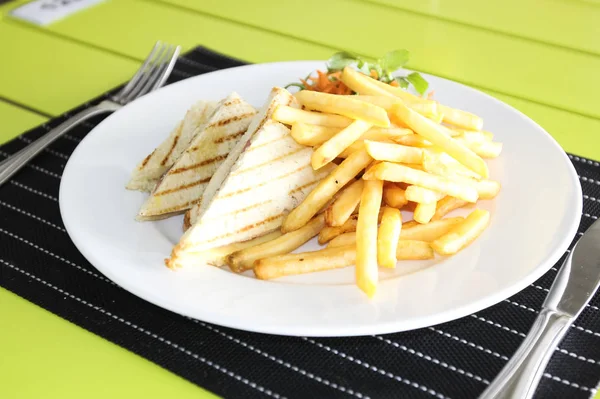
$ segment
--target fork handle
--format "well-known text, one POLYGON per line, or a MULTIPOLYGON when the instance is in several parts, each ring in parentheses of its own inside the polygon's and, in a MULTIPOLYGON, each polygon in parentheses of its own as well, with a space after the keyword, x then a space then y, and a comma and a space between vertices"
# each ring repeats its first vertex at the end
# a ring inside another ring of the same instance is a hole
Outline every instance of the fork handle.
POLYGON ((492 383, 488 387, 478 399, 528 399, 532 397, 547 364, 553 352, 573 321, 572 317, 552 309, 544 308, 537 317, 529 333, 515 354, 492 383))
POLYGON ((40 152, 65 133, 78 124, 96 115, 108 112, 115 111, 114 107, 107 107, 102 104, 82 110, 67 120, 51 130, 39 139, 31 143, 21 150, 11 156, 0 163, 0 187, 7 181, 18 171, 40 152))

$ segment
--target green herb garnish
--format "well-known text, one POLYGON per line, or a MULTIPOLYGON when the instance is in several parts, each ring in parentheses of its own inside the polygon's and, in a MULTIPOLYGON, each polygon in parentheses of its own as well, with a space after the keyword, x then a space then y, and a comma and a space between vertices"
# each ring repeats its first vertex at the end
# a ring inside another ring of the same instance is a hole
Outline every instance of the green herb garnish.
POLYGON ((389 52, 379 59, 372 60, 344 51, 333 54, 327 62, 328 72, 333 72, 341 70, 348 66, 356 66, 357 69, 367 75, 371 75, 371 71, 375 71, 378 80, 386 83, 390 83, 396 81, 401 88, 405 89, 412 85, 417 92, 422 95, 428 90, 428 83, 418 72, 414 72, 404 77, 393 77, 393 72, 405 66, 410 58, 410 54, 408 50, 401 49, 389 52))

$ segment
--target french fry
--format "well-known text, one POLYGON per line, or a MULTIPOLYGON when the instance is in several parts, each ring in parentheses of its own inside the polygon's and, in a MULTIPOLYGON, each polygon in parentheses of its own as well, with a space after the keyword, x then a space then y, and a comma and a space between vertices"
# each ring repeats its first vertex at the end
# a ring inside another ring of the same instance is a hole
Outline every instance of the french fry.
POLYGON ((383 213, 377 236, 377 258, 380 266, 388 268, 395 268, 397 260, 396 257, 397 247, 400 235, 402 224, 402 217, 399 209, 388 207, 383 208, 383 213))
POLYGON ((232 271, 239 273, 252 268, 255 261, 259 259, 266 258, 288 253, 298 248, 304 244, 319 233, 325 224, 323 215, 319 215, 304 226, 297 230, 287 233, 267 242, 235 252, 227 257, 227 263, 232 271))
POLYGON ((433 149, 425 149, 423 155, 423 160, 422 164, 425 171, 442 176, 447 177, 460 176, 478 179, 482 178, 477 173, 466 167, 447 154, 433 149))
POLYGON ((395 87, 367 76, 349 67, 345 67, 340 78, 344 84, 361 95, 376 96, 391 96, 396 97, 407 103, 427 103, 432 101, 414 95, 398 87, 395 87))
MULTIPOLYGON (((416 207, 418 203, 412 202, 413 201, 408 201, 406 205, 401 208, 402 211, 406 211, 409 212, 414 213, 416 207)), ((414 221, 415 220, 411 221, 414 222, 414 221)))
POLYGON ((486 210, 480 209, 476 209, 460 223, 456 225, 448 232, 435 240, 431 244, 432 248, 438 253, 442 255, 451 255, 456 253, 470 244, 483 232, 488 225, 490 220, 490 213, 486 210))
POLYGON ((291 132, 292 138, 299 144, 309 146, 316 146, 320 145, 342 130, 339 128, 316 125, 312 125, 300 122, 297 122, 292 125, 291 132))
POLYGON ((302 274, 339 268, 353 265, 356 260, 356 250, 354 245, 348 246, 327 248, 312 252, 284 255, 260 259, 255 262, 254 271, 257 278, 264 280, 274 279, 279 277, 302 274))
POLYGON ((424 204, 434 203, 444 197, 442 193, 415 185, 410 185, 405 191, 405 196, 407 200, 419 203, 424 204))
POLYGON ((448 218, 430 222, 426 224, 420 224, 418 223, 409 225, 410 222, 403 224, 400 236, 400 240, 416 240, 430 242, 445 234, 449 231, 456 225, 462 222, 465 219, 461 217, 455 217, 453 218, 448 218))
POLYGON ((378 281, 377 240, 377 235, 378 215, 382 198, 383 184, 382 180, 371 180, 365 181, 358 215, 356 253, 356 266, 355 271, 357 286, 369 297, 373 297, 376 292, 378 281))
POLYGON ((397 245, 396 252, 396 260, 425 260, 434 258, 434 252, 429 242, 414 240, 400 240, 397 245))
POLYGON ((349 97, 342 96, 308 90, 303 90, 295 94, 295 96, 299 103, 312 110, 341 115, 354 119, 358 119, 376 126, 383 127, 390 127, 390 122, 387 113, 383 108, 349 97))
MULTIPOLYGON (((295 141, 301 145, 312 146, 318 146, 330 139, 342 130, 342 128, 329 127, 325 126, 308 124, 300 122, 292 124, 291 134, 295 141)), ((372 127, 360 137, 360 141, 365 139, 377 141, 394 140, 400 137, 414 134, 410 129, 395 127, 386 128, 372 127)))
POLYGON ((492 199, 498 194, 501 189, 501 185, 498 181, 490 180, 479 180, 474 183, 480 199, 485 200, 492 199))
POLYGON ((408 125, 414 131, 435 145, 439 147, 455 159, 484 178, 488 178, 489 174, 487 165, 484 160, 464 145, 448 135, 441 126, 413 111, 401 103, 396 103, 393 109, 392 116, 396 117, 408 125))
POLYGON ((359 120, 355 120, 352 124, 342 130, 324 143, 313 152, 311 159, 311 164, 314 170, 320 169, 334 159, 348 147, 362 136, 372 126, 370 123, 359 120))
POLYGON ((184 260, 182 256, 182 262, 189 264, 191 259, 199 264, 204 263, 219 267, 226 265, 226 259, 228 255, 237 251, 252 247, 263 243, 269 241, 273 240, 282 235, 281 231, 274 231, 247 241, 238 242, 201 252, 186 254, 184 260))
POLYGON ((436 209, 436 202, 432 202, 430 203, 417 203, 413 216, 414 220, 422 224, 428 224, 435 213, 436 209))
POLYGON ((449 131, 454 133, 453 136, 466 140, 470 142, 478 142, 487 141, 489 132, 479 131, 467 130, 455 127, 448 127, 449 131))
POLYGON ((317 112, 313 112, 299 109, 288 106, 279 105, 274 111, 272 115, 272 119, 281 123, 288 125, 292 125, 296 123, 302 123, 314 125, 319 125, 328 127, 345 128, 351 124, 353 120, 342 115, 328 114, 317 112))
POLYGON ((485 140, 479 141, 481 142, 470 141, 461 137, 455 139, 462 143, 471 150, 475 153, 483 158, 495 158, 499 156, 502 150, 502 143, 485 140))
POLYGON ((441 123, 443 118, 443 114, 439 112, 437 107, 437 103, 433 101, 428 102, 406 102, 407 106, 420 114, 430 119, 437 121, 437 123, 441 123))
POLYGON ((352 153, 359 151, 366 151, 366 149, 364 144, 364 140, 359 140, 357 141, 356 141, 346 148, 343 152, 339 154, 339 158, 340 158, 344 159, 349 157, 352 153))
MULTIPOLYGON (((406 240, 402 239, 397 242, 396 249, 396 255, 395 253, 396 260, 422 260, 434 258, 434 252, 430 245, 430 243, 426 241, 414 240, 406 240)), ((328 244, 327 248, 350 246, 354 246, 356 243, 356 232, 351 232, 349 233, 345 233, 337 237, 328 244)))
MULTIPOLYGON (((354 98, 381 107, 389 112, 396 101, 404 101, 394 96, 382 95, 378 96, 358 95, 348 95, 354 98)), ((425 116, 435 116, 439 115, 437 108, 437 103, 434 101, 428 101, 426 102, 408 102, 407 105, 408 106, 417 112, 425 116)))
POLYGON ((373 127, 361 136, 361 140, 371 140, 376 141, 395 140, 402 137, 415 134, 410 129, 399 127, 393 127, 385 128, 373 127))
POLYGON ((282 226, 283 233, 295 230, 303 226, 345 185, 370 163, 373 159, 364 151, 359 151, 352 154, 336 167, 333 172, 323 179, 319 183, 297 207, 288 214, 282 226))
MULTIPOLYGON (((432 101, 414 95, 398 87, 395 87, 367 76, 347 66, 343 71, 341 78, 342 82, 354 91, 360 94, 375 96, 387 96, 391 95, 399 98, 408 105, 412 103, 427 103, 432 101)), ((471 130, 481 130, 484 121, 479 117, 473 114, 437 103, 436 113, 443 114, 443 122, 459 127, 471 130)))
POLYGON ((420 148, 405 146, 397 144, 389 144, 368 140, 364 140, 364 144, 367 152, 372 158, 376 160, 403 163, 420 164, 423 160, 423 150, 420 148))
POLYGON ((403 229, 411 228, 416 226, 420 226, 421 225, 417 222, 413 220, 407 222, 403 222, 403 229))
MULTIPOLYGON (((402 239, 398 241, 396 248, 396 260, 425 260, 434 258, 434 252, 429 242, 417 240, 404 240, 402 239)), ((349 232, 341 235, 337 237, 328 244, 327 248, 350 246, 356 245, 356 232, 349 232)))
POLYGON ((473 187, 478 192, 479 199, 483 200, 492 199, 498 194, 501 189, 501 185, 498 181, 490 180, 476 180, 462 176, 457 176, 455 175, 448 178, 460 184, 469 185, 473 187))
POLYGON ((425 139, 421 136, 414 134, 410 135, 399 137, 394 139, 395 142, 402 145, 422 148, 426 148, 433 147, 433 144, 425 139))
POLYGON ((397 182, 403 182, 427 188, 462 199, 469 202, 476 202, 478 198, 477 190, 472 185, 461 184, 444 177, 431 174, 402 165, 385 162, 381 162, 367 170, 363 176, 364 180, 375 179, 397 182))
POLYGON ((392 183, 386 183, 384 186, 383 196, 385 204, 391 207, 399 209, 406 205, 408 201, 405 194, 405 190, 392 183))
MULTIPOLYGON (((439 124, 438 125, 442 123, 444 116, 443 112, 438 114, 432 115, 424 115, 426 118, 431 120, 437 124, 439 124)), ((451 136, 453 136, 453 134, 448 134, 451 136)), ((446 131, 450 132, 449 130, 446 131)))
POLYGON ((356 233, 354 230, 353 232, 349 232, 341 234, 331 240, 327 245, 328 249, 330 247, 337 247, 349 245, 355 245, 356 243, 356 233))
POLYGON ((456 109, 440 104, 438 104, 438 111, 444 115, 443 122, 466 129, 471 130, 481 130, 483 126, 483 120, 478 116, 468 112, 462 110, 456 109))
MULTIPOLYGON (((318 238, 318 242, 320 245, 324 245, 338 236, 347 232, 355 232, 356 230, 358 218, 358 213, 350 216, 344 224, 340 226, 325 226, 319 233, 318 238)), ((362 191, 361 194, 362 197, 362 191)))
POLYGON ((454 210, 462 207, 468 204, 468 202, 451 196, 447 196, 437 202, 436 209, 435 213, 430 221, 436 221, 442 219, 445 215, 454 210))
POLYGON ((364 184, 363 180, 359 179, 343 190, 336 200, 325 210, 325 221, 328 226, 342 226, 350 217, 356 208, 360 201, 364 184))

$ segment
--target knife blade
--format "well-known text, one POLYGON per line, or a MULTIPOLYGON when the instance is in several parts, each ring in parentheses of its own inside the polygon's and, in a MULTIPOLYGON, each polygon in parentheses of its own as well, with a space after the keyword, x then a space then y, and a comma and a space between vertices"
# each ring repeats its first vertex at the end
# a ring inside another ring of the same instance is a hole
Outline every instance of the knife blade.
POLYGON ((576 318, 589 301, 600 285, 600 222, 595 221, 576 244, 560 270, 550 291, 542 307, 554 309, 576 318))
POLYGON ((532 397, 550 357, 566 332, 596 292, 600 284, 600 220, 596 220, 588 229, 575 245, 565 260, 556 277, 540 312, 526 338, 513 356, 494 380, 481 395, 479 399, 522 398, 527 399, 532 397))

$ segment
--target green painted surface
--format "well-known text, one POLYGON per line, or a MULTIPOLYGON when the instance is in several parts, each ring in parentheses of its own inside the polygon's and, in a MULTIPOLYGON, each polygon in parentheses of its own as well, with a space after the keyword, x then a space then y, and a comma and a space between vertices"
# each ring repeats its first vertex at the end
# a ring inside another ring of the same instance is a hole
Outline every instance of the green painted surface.
POLYGON ((413 55, 409 67, 505 94, 600 118, 600 109, 597 105, 596 94, 600 88, 600 57, 524 40, 395 9, 378 7, 362 1, 331 0, 325 1, 318 0, 288 1, 255 0, 251 2, 239 2, 235 0, 163 0, 177 5, 238 22, 334 47, 377 57, 395 48, 408 48, 413 55), (310 18, 297 17, 310 14, 310 18))
MULTIPOLYGON (((155 40, 160 39, 183 45, 186 50, 200 43, 252 62, 327 58, 337 47, 375 56, 400 46, 410 49, 413 55, 410 67, 460 81, 481 89, 521 110, 548 130, 567 151, 600 160, 600 110, 595 99, 600 83, 596 70, 600 70, 600 45, 597 40, 599 8, 593 1, 539 0, 493 0, 482 2, 475 0, 405 0, 399 3, 388 0, 269 1, 259 0, 249 3, 230 0, 165 0, 161 1, 111 0, 48 27, 35 27, 0 16, 0 52, 7 61, 0 64, 0 96, 46 114, 57 115, 128 79, 135 70, 155 40)), ((0 376, 0 397, 121 398, 211 398, 211 394, 142 358, 61 319, 5 290, 0 289, 0 376)), ((46 120, 43 116, 0 100, 0 143, 46 120)), ((23 1, 0 5, 0 15, 23 1)))
POLYGON ((155 364, 60 318, 0 287, 0 319, 3 323, 0 331, 0 373, 2 380, 0 387, 0 397, 20 399, 60 398, 64 399, 147 398, 210 399, 216 397, 193 384, 161 368, 155 364))
POLYGON ((501 33, 569 48, 575 50, 600 54, 600 42, 591 38, 600 36, 600 2, 596 0, 589 1, 583 0, 449 0, 442 1, 435 0, 363 0, 376 4, 405 10, 501 33))
POLYGON ((5 142, 14 137, 14 136, 45 122, 47 118, 14 105, 1 101, 0 102, 0 144, 5 142))

